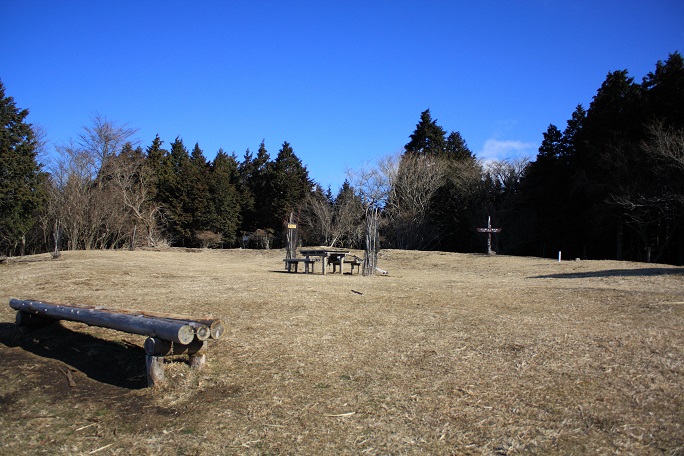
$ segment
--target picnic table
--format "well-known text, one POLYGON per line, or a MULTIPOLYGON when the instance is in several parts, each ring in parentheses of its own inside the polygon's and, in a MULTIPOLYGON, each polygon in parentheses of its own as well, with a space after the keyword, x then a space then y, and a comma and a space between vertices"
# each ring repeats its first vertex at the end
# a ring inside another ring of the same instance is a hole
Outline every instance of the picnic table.
POLYGON ((326 275, 326 263, 332 263, 336 264, 339 263, 340 267, 340 274, 342 274, 345 257, 351 253, 348 251, 333 249, 316 248, 314 249, 301 249, 299 253, 305 257, 308 262, 314 261, 311 257, 320 257, 322 269, 322 274, 326 275))

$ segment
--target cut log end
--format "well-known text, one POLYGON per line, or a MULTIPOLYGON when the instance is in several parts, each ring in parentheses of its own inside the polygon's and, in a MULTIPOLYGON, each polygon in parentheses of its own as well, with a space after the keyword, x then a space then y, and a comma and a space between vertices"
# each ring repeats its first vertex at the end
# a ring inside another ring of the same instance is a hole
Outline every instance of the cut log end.
POLYGON ((189 325, 182 325, 178 330, 178 341, 180 344, 187 345, 191 343, 195 338, 195 331, 193 327, 189 325))
POLYGON ((225 329, 220 320, 216 320, 210 325, 211 337, 213 339, 220 339, 225 331, 225 329))
POLYGON ((195 333, 198 340, 203 341, 208 340, 211 336, 211 330, 208 326, 204 325, 200 325, 195 328, 195 333))

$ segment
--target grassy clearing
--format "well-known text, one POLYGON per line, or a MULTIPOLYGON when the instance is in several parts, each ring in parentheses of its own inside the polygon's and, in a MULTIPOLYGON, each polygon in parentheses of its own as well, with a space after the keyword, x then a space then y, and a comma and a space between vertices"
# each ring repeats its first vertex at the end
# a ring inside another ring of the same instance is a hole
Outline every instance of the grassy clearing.
POLYGON ((64 252, 60 261, 49 260, 49 255, 22 258, 0 266, 0 389, 0 453, 5 454, 327 454, 515 454, 525 452, 540 454, 683 454, 684 268, 605 261, 558 262, 544 259, 426 252, 382 251, 380 266, 391 275, 374 277, 289 274, 282 272, 283 251, 203 251, 172 249, 165 251, 120 251, 64 252), (9 297, 29 298, 220 317, 228 329, 223 339, 211 345, 206 370, 194 374, 181 359, 167 364, 168 385, 155 391, 144 387, 143 337, 68 322, 22 335, 16 330, 9 297), (70 388, 66 371, 70 370, 76 386, 70 388))

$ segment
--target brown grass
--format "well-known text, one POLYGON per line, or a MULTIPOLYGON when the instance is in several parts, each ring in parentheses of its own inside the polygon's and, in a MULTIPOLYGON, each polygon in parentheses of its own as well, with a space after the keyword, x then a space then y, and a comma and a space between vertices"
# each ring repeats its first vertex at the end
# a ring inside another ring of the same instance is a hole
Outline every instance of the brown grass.
POLYGON ((684 454, 684 268, 608 261, 559 262, 545 259, 424 252, 382 251, 379 266, 391 275, 374 277, 289 274, 282 272, 283 251, 194 251, 172 249, 165 251, 112 251, 64 252, 60 260, 51 260, 49 255, 22 258, 0 266, 0 420, 0 454, 446 454, 684 454), (222 318, 227 330, 224 338, 211 344, 206 369, 196 374, 181 359, 167 364, 168 384, 157 390, 145 388, 142 337, 70 322, 24 334, 15 328, 9 297, 142 309, 222 318))

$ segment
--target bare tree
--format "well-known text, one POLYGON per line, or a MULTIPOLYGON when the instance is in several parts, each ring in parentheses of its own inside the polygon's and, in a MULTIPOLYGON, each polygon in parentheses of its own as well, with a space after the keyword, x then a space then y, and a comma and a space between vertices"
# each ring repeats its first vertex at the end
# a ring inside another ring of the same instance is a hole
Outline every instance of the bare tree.
POLYGON ((159 241, 157 235, 158 219, 160 215, 160 207, 153 199, 154 174, 142 153, 134 150, 128 144, 121 153, 110 161, 110 175, 116 191, 121 202, 132 218, 134 222, 131 246, 135 246, 135 234, 139 223, 145 228, 146 243, 149 246, 155 246, 159 241))
POLYGON ((500 190, 515 190, 519 185, 529 165, 529 158, 523 156, 522 158, 491 161, 482 164, 483 171, 500 190))
POLYGON ((79 142, 56 147, 59 156, 52 167, 53 186, 49 212, 54 219, 55 233, 65 232, 68 249, 82 249, 103 248, 120 245, 125 239, 129 232, 130 219, 127 215, 127 206, 123 203, 114 178, 117 174, 113 159, 135 130, 114 123, 96 114, 92 119, 93 123, 92 127, 84 127, 84 132, 79 138, 79 142))
POLYGON ((318 244, 325 245, 332 245, 334 236, 333 231, 333 208, 328 198, 322 192, 319 191, 315 192, 311 192, 306 198, 304 206, 305 208, 302 215, 302 223, 306 225, 318 244))
POLYGON ((351 183, 357 193, 364 208, 365 216, 365 237, 363 272, 364 276, 374 275, 377 269, 377 260, 380 247, 379 240, 379 228, 382 208, 386 205, 390 192, 392 180, 395 174, 397 158, 390 156, 381 159, 376 167, 367 164, 358 171, 347 171, 351 183))
POLYGON ((646 261, 650 262, 652 258, 652 248, 656 249, 655 260, 658 261, 665 255, 674 239, 678 237, 681 244, 680 252, 684 252, 684 173, 684 130, 668 127, 661 121, 655 121, 647 127, 647 137, 639 147, 646 155, 644 163, 651 163, 651 173, 641 172, 645 165, 637 163, 638 173, 634 173, 635 164, 629 161, 623 162, 617 161, 624 156, 639 156, 636 152, 624 154, 618 149, 610 155, 616 158, 611 169, 614 173, 615 189, 608 197, 608 202, 620 208, 620 214, 626 225, 636 233, 643 245, 646 261))
POLYGON ((331 247, 340 246, 351 248, 357 248, 363 241, 363 226, 364 208, 358 196, 354 193, 354 189, 345 183, 334 202, 320 190, 308 195, 302 220, 317 239, 317 243, 331 247))
POLYGON ((101 204, 102 189, 95 186, 91 177, 92 165, 91 157, 84 151, 72 145, 65 146, 57 146, 59 157, 51 172, 55 185, 52 196, 51 206, 56 222, 66 234, 68 250, 93 248, 106 214, 105 210, 101 204))
POLYGON ((387 214, 391 237, 395 247, 406 249, 423 249, 432 247, 437 242, 439 234, 436 227, 430 222, 429 217, 436 192, 445 182, 448 163, 445 159, 435 155, 415 154, 406 153, 398 160, 389 160, 384 162, 383 168, 389 184, 389 193, 385 210, 387 214))
POLYGON ((333 206, 333 216, 334 220, 333 227, 333 239, 330 245, 333 246, 339 242, 342 245, 351 248, 355 248, 362 244, 364 233, 364 215, 365 211, 360 199, 355 193, 353 188, 349 188, 349 194, 340 194, 335 202, 333 206))
POLYGON ((95 113, 90 116, 91 126, 83 126, 83 132, 79 135, 78 144, 82 150, 86 151, 90 157, 91 161, 91 176, 94 178, 101 169, 106 168, 108 159, 117 155, 123 148, 126 143, 131 143, 134 147, 135 143, 131 140, 138 130, 134 128, 129 127, 128 124, 119 125, 115 122, 109 120, 104 116, 98 113, 95 113))
POLYGON ((667 128, 662 120, 652 123, 648 126, 647 131, 649 139, 642 144, 643 150, 657 159, 661 161, 664 166, 672 168, 680 172, 684 172, 684 129, 667 128))
MULTIPOLYGON (((520 191, 523 178, 529 166, 529 160, 526 156, 522 158, 482 162, 482 178, 484 178, 484 197, 476 212, 472 216, 471 229, 483 227, 486 220, 491 217, 493 222, 499 227, 506 227, 502 233, 496 236, 497 245, 501 240, 504 244, 504 251, 513 251, 528 242, 529 237, 533 230, 534 217, 521 206, 520 191)), ((475 178, 470 176, 472 183, 469 188, 477 189, 475 178)))

